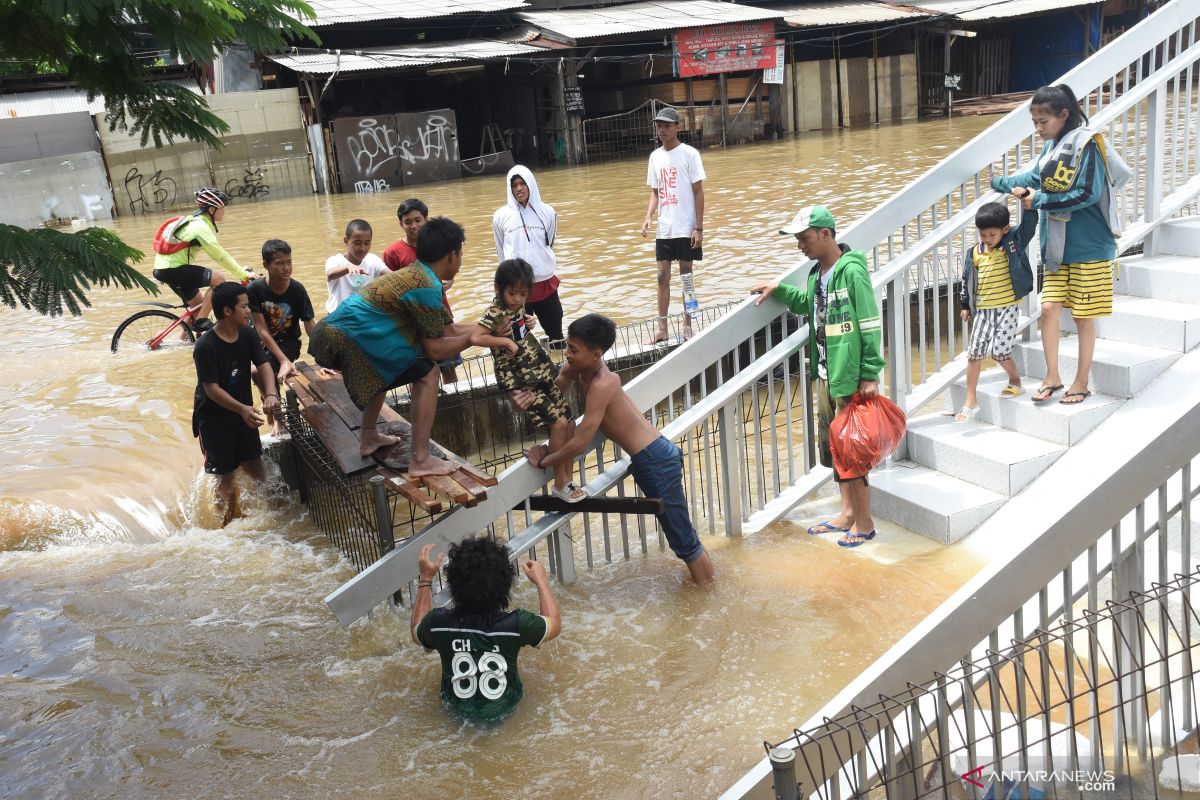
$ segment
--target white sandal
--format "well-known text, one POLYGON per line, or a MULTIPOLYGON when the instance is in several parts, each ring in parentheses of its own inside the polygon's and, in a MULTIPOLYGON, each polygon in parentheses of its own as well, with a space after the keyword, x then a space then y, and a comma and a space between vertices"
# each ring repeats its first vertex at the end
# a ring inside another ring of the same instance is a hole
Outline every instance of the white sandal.
POLYGON ((565 502, 573 504, 582 501, 588 497, 587 489, 583 489, 572 482, 569 482, 562 487, 552 487, 551 494, 565 502), (577 496, 575 492, 581 492, 577 496))
POLYGON ((974 421, 980 410, 980 406, 968 407, 964 406, 955 416, 955 422, 965 422, 974 421))

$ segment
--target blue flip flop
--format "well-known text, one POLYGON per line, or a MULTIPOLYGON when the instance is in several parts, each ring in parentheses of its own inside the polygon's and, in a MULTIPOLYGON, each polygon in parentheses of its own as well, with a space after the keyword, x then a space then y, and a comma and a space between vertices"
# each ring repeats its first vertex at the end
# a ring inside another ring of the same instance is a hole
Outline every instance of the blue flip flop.
POLYGON ((836 527, 830 521, 824 521, 806 529, 809 535, 818 535, 837 532, 846 533, 849 529, 836 527))
POLYGON ((877 534, 877 530, 873 530, 865 534, 861 533, 851 534, 855 541, 848 541, 844 539, 838 539, 837 544, 842 547, 851 548, 857 547, 873 539, 877 534))

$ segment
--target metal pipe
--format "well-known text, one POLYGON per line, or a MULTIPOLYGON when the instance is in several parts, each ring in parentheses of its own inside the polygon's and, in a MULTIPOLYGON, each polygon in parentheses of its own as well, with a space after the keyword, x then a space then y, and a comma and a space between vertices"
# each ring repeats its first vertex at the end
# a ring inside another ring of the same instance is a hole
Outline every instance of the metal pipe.
POLYGON ((774 790, 774 796, 776 800, 799 800, 799 791, 795 766, 795 752, 789 748, 783 747, 775 747, 768 752, 772 770, 774 790))

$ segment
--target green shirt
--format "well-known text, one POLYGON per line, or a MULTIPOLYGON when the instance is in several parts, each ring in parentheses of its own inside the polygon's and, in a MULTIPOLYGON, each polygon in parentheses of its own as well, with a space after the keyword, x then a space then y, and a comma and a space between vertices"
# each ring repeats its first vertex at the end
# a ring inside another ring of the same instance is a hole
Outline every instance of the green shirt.
POLYGON ((437 608, 429 612, 417 626, 417 641, 428 649, 438 651, 442 663, 441 699, 467 719, 478 722, 494 722, 509 713, 524 695, 517 667, 517 655, 522 646, 539 646, 550 628, 547 618, 521 609, 501 613, 489 620, 473 615, 458 616, 450 608, 437 608))
MULTIPOLYGON (((850 250, 843 245, 842 255, 833 267, 827 290, 827 302, 823 326, 829 390, 834 398, 854 395, 861 381, 878 381, 885 364, 882 354, 881 320, 864 253, 850 250)), ((781 283, 773 294, 795 314, 808 316, 811 327, 817 324, 814 303, 820 270, 817 264, 810 272, 804 287, 781 283)), ((810 330, 809 345, 809 363, 811 378, 818 379, 818 364, 822 356, 818 351, 815 330, 810 330)))

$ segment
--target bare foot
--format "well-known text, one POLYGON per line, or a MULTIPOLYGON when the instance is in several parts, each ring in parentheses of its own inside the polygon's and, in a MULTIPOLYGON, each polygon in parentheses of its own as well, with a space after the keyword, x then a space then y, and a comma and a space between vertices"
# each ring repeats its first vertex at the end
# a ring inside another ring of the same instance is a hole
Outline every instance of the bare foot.
POLYGON ((421 461, 413 460, 409 463, 408 474, 413 477, 417 477, 437 475, 448 475, 457 469, 457 465, 445 460, 433 456, 429 456, 421 461))
POLYGON ((370 455, 380 448, 391 446, 397 444, 402 440, 399 437, 378 433, 374 431, 364 430, 361 435, 360 440, 360 455, 365 457, 370 455))
POLYGON ((283 435, 284 429, 281 421, 276 418, 271 427, 269 433, 269 435, 277 437, 283 435))
POLYGON ((658 327, 655 335, 653 338, 646 340, 645 344, 650 345, 655 345, 667 341, 668 337, 668 331, 665 323, 661 323, 658 327))
POLYGON ((682 334, 682 339, 685 341, 689 340, 695 335, 693 330, 690 324, 685 324, 682 334))

